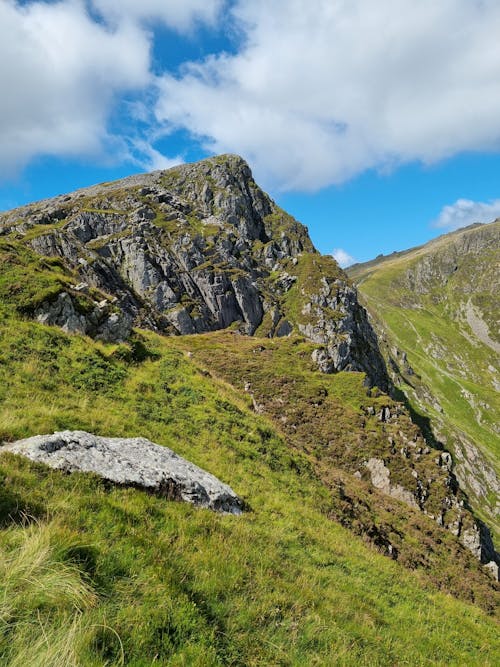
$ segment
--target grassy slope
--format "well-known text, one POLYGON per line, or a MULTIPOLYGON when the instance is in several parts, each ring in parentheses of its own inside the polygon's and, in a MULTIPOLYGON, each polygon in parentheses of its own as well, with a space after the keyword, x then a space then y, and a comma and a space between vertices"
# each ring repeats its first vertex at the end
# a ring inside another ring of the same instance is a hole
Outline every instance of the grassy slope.
MULTIPOLYGON (((478 607, 445 595, 372 549, 329 518, 332 497, 314 471, 310 455, 289 446, 288 438, 268 419, 254 413, 240 390, 208 374, 199 364, 215 349, 220 357, 232 335, 224 334, 169 340, 144 332, 132 347, 103 345, 23 320, 13 304, 22 296, 23 308, 30 309, 40 296, 68 278, 57 265, 38 265, 34 257, 20 259, 15 246, 2 248, 0 355, 0 435, 7 440, 66 428, 87 430, 111 436, 141 435, 168 446, 227 481, 253 508, 241 517, 220 515, 130 489, 112 487, 89 475, 64 475, 4 454, 0 460, 0 662, 7 665, 261 665, 498 664, 498 624, 478 607), (192 359, 183 350, 195 352, 192 359)), ((359 376, 341 374, 330 382, 352 413, 358 405, 359 376)), ((233 335, 235 364, 239 341, 249 341, 233 335)), ((291 363, 286 348, 279 364, 291 363)))
MULTIPOLYGON (((475 337, 462 314, 469 297, 482 311, 486 320, 492 322, 497 318, 498 301, 493 287, 498 266, 498 246, 494 242, 482 252, 480 258, 472 254, 460 258, 457 271, 443 285, 438 279, 427 293, 417 293, 408 286, 405 276, 414 269, 423 258, 445 252, 459 237, 480 232, 481 227, 443 237, 423 247, 353 268, 350 273, 374 319, 386 336, 389 345, 407 353, 408 361, 415 374, 410 376, 401 366, 403 381, 401 387, 417 410, 430 416, 446 446, 453 451, 457 433, 476 445, 496 471, 500 473, 500 438, 496 430, 500 421, 500 399, 493 380, 498 373, 498 357, 490 348, 475 337), (496 365, 497 371, 491 369, 496 365)), ((498 541, 500 525, 496 519, 498 498, 492 494, 477 501, 475 510, 492 526, 498 541)), ((497 329, 490 325, 490 333, 495 337, 497 329)))

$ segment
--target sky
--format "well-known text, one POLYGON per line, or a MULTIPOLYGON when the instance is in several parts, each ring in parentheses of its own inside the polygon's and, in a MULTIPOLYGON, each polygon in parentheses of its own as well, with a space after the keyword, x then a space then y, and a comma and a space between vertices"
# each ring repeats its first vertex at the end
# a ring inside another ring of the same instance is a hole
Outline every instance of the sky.
POLYGON ((0 210, 134 173, 165 168, 220 153, 238 153, 248 161, 259 184, 273 199, 307 226, 318 250, 333 254, 343 266, 417 245, 438 235, 477 222, 488 222, 500 216, 500 8, 499 0, 219 0, 0 0, 0 210))

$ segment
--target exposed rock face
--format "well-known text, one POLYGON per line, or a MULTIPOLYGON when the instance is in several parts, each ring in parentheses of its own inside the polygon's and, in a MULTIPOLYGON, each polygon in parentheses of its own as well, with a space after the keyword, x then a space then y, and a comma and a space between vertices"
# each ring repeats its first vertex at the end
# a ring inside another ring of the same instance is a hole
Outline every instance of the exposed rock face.
POLYGON ((48 435, 39 435, 4 446, 1 450, 24 456, 29 459, 69 473, 77 471, 94 473, 105 479, 117 484, 142 488, 172 499, 185 501, 203 507, 234 514, 241 514, 244 504, 229 486, 223 483, 214 476, 179 456, 169 449, 153 443, 143 438, 108 438, 96 436, 82 431, 65 431, 48 435))
POLYGON ((71 295, 66 292, 61 292, 54 301, 48 301, 41 304, 35 312, 35 319, 40 323, 60 326, 65 332, 86 334, 92 337, 110 342, 123 342, 129 337, 132 325, 132 317, 123 311, 112 312, 111 304, 105 301, 101 303, 95 302, 94 307, 86 312, 80 312, 71 295))
POLYGON ((371 458, 364 464, 370 473, 373 486, 383 492, 414 507, 419 507, 415 498, 414 494, 409 491, 399 484, 393 485, 390 482, 390 470, 385 465, 383 459, 371 458))
POLYGON ((344 280, 336 279, 333 283, 323 276, 320 280, 316 290, 302 308, 302 314, 310 317, 310 322, 303 324, 299 323, 298 328, 301 333, 314 342, 325 346, 313 352, 313 358, 322 372, 329 372, 345 370, 361 371, 367 373, 374 383, 387 390, 387 379, 385 366, 379 351, 376 336, 368 320, 367 313, 358 303, 356 290, 344 280))
POLYGON ((217 330, 238 322, 242 333, 284 337, 296 331, 321 345, 326 362, 318 364, 323 371, 358 370, 367 372, 373 384, 386 385, 385 371, 373 331, 353 289, 333 259, 320 256, 313 247, 306 228, 282 211, 255 183, 248 165, 240 157, 227 155, 161 172, 142 175, 87 189, 0 215, 0 233, 15 232, 22 235, 29 231, 29 243, 39 254, 61 257, 78 276, 78 280, 113 297, 124 318, 119 323, 113 315, 106 318, 100 313, 76 313, 67 296, 61 295, 53 304, 44 304, 37 316, 42 321, 103 338, 118 339, 125 337, 129 322, 166 333, 189 334, 217 330), (315 257, 315 275, 308 275, 311 257, 315 257), (309 276, 314 284, 306 286, 309 276))

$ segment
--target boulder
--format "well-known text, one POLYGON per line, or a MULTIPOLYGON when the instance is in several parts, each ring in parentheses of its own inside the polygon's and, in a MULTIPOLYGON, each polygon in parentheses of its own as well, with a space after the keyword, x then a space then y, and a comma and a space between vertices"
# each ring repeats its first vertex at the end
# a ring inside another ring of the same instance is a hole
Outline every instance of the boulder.
POLYGON ((39 435, 3 446, 2 450, 23 456, 31 460, 65 472, 90 472, 119 485, 138 487, 171 499, 180 500, 217 511, 234 514, 242 514, 243 503, 230 487, 214 476, 179 456, 171 450, 143 438, 110 438, 97 436, 83 431, 65 431, 47 435, 39 435))
MULTIPOLYGON (((107 342, 123 342, 129 337, 132 327, 132 317, 125 312, 118 310, 113 313, 112 304, 106 300, 99 302, 90 302, 86 312, 81 312, 73 297, 68 292, 60 292, 55 299, 43 302, 34 313, 35 319, 42 324, 60 326, 65 332, 85 334, 107 342)), ((82 283, 76 286, 75 291, 83 292, 85 288, 80 287, 86 283, 82 283)))

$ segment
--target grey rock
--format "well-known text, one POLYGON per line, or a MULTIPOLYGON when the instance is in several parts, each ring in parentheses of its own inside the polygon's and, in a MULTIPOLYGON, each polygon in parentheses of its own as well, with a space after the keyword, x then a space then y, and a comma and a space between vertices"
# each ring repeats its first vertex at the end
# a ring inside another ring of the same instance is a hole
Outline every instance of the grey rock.
POLYGON ((65 331, 69 333, 79 333, 86 334, 87 324, 84 315, 77 313, 72 300, 69 294, 65 292, 61 292, 54 301, 47 301, 42 303, 35 313, 35 319, 42 324, 55 325, 59 326, 65 331))
POLYGON ((495 581, 499 581, 499 565, 494 561, 490 561, 483 566, 489 571, 491 575, 495 580, 495 581))
POLYGON ((390 470, 386 466, 382 459, 375 458, 371 458, 365 462, 365 466, 370 473, 371 479, 373 486, 388 495, 407 504, 412 507, 419 507, 414 494, 399 484, 392 485, 390 481, 390 470))
POLYGON ((279 337, 285 337, 291 335, 293 331, 293 327, 288 320, 282 320, 276 328, 274 332, 274 336, 279 337))
POLYGON ((186 309, 181 307, 173 310, 167 314, 167 318, 175 328, 179 334, 183 335, 196 333, 196 329, 194 325, 193 321, 186 309))
POLYGON ((332 373, 334 369, 334 362, 328 354, 325 349, 314 349, 311 356, 313 361, 318 367, 319 370, 324 373, 332 373))
POLYGON ((441 452, 438 458, 437 462, 439 466, 451 471, 453 467, 453 463, 451 455, 449 452, 441 452))
MULTIPOLYGON (((385 364, 379 348, 376 335, 369 321, 366 310, 359 304, 356 290, 345 281, 337 279, 331 282, 324 276, 316 291, 302 307, 302 315, 306 315, 309 322, 298 326, 300 332, 314 343, 322 345, 331 361, 330 369, 322 372, 336 372, 344 370, 366 372, 371 384, 379 386, 383 390, 388 389, 388 379, 385 364)), ((326 370, 329 366, 323 362, 323 366, 326 370)))
POLYGON ((297 280, 297 276, 293 276, 285 272, 280 275, 276 282, 277 286, 284 292, 289 291, 293 285, 297 280))
POLYGON ((481 537, 480 530, 478 526, 474 525, 473 526, 465 530, 458 529, 457 534, 463 546, 470 550, 476 557, 476 558, 481 559, 482 550, 481 537))
POLYGON ((83 313, 79 311, 71 295, 67 292, 60 292, 54 300, 44 302, 35 310, 34 317, 39 323, 59 326, 68 333, 76 333, 89 335, 97 339, 109 342, 123 342, 129 337, 132 325, 132 318, 125 312, 110 312, 111 305, 106 301, 95 303, 92 309, 83 313))
POLYGON ((64 431, 48 435, 39 435, 3 446, 2 450, 23 456, 35 462, 45 464, 52 468, 70 473, 75 472, 93 473, 116 484, 141 488, 171 499, 180 500, 215 510, 239 515, 243 510, 243 504, 233 490, 214 476, 179 456, 171 450, 143 438, 111 438, 101 437, 82 431, 64 431))

